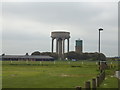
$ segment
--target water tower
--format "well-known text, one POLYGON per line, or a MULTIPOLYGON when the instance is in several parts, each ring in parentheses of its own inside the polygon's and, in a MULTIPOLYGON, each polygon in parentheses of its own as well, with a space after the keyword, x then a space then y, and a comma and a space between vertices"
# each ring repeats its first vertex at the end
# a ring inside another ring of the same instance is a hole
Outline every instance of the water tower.
POLYGON ((59 58, 60 59, 64 58, 65 46, 65 40, 67 40, 67 52, 69 52, 69 44, 70 32, 58 31, 54 31, 56 32, 51 32, 52 44, 52 54, 54 50, 54 41, 56 38, 56 53, 58 54, 59 58))

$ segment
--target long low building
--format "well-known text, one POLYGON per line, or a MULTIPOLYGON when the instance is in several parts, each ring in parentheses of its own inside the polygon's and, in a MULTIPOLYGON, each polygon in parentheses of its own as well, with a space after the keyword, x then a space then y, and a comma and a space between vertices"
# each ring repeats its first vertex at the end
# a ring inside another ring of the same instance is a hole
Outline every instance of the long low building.
POLYGON ((25 55, 3 55, 5 56, 0 56, 0 59, 3 61, 7 61, 12 60, 12 61, 25 60, 38 61, 54 61, 54 58, 49 56, 41 56, 31 55, 33 56, 25 55))

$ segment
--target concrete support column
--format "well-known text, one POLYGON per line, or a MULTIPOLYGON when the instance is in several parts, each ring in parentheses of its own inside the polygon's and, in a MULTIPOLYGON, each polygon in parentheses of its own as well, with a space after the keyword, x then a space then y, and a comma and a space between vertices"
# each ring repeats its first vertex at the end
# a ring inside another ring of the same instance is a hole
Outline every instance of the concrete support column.
POLYGON ((56 52, 58 55, 58 49, 59 45, 58 47, 59 43, 58 45, 58 39, 56 39, 56 52))
POLYGON ((53 54, 54 46, 54 38, 52 38, 52 52, 53 54))
POLYGON ((63 45, 63 55, 65 51, 65 39, 62 39, 63 45))
POLYGON ((61 58, 62 55, 62 39, 57 40, 59 41, 59 54, 61 58))
POLYGON ((68 48, 67 52, 69 52, 69 38, 67 39, 68 41, 68 48))
POLYGON ((62 57, 64 59, 65 47, 65 39, 62 39, 63 44, 62 42, 63 46, 62 44, 63 48, 62 57))

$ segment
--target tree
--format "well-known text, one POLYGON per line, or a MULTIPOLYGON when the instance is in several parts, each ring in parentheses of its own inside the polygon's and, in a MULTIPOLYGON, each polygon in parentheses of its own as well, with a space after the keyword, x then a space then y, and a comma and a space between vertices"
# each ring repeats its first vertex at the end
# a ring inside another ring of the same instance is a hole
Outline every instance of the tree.
POLYGON ((54 59, 58 59, 58 55, 55 53, 48 52, 44 52, 40 54, 43 55, 47 55, 53 57, 54 59))
POLYGON ((2 55, 3 56, 5 56, 4 52, 2 55))
POLYGON ((66 58, 71 59, 79 59, 80 56, 81 55, 73 51, 66 53, 65 56, 66 58))
POLYGON ((28 56, 30 54, 26 53, 25 55, 28 56))
POLYGON ((100 53, 84 53, 80 54, 73 51, 72 52, 66 53, 65 56, 66 58, 71 59, 84 60, 102 60, 102 61, 106 60, 106 56, 102 53, 98 54, 100 53))
POLYGON ((40 53, 39 51, 36 51, 31 54, 32 55, 39 55, 50 56, 54 58, 54 59, 58 59, 58 55, 55 53, 48 52, 44 52, 40 53))
POLYGON ((36 51, 31 54, 32 55, 40 55, 42 54, 38 51, 36 51))

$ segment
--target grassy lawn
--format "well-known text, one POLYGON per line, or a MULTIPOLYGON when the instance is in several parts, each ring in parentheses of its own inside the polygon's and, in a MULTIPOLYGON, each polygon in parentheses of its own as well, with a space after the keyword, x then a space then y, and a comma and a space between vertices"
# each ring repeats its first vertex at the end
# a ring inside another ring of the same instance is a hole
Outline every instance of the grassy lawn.
POLYGON ((101 84, 100 88, 118 88, 118 83, 115 82, 118 82, 118 79, 112 75, 108 75, 106 78, 106 80, 103 80, 105 81, 101 84))
POLYGON ((96 62, 78 62, 80 61, 74 62, 61 61, 53 62, 33 62, 34 61, 27 62, 21 61, 23 62, 15 62, 17 61, 11 62, 13 63, 6 61, 3 62, 2 75, 2 87, 5 88, 75 88, 75 86, 80 86, 84 87, 84 82, 91 79, 92 78, 96 77, 96 76, 98 73, 96 62), (75 66, 80 66, 78 67, 73 67, 75 66))
MULTIPOLYGON (((80 86, 84 88, 84 85, 85 81, 91 81, 92 78, 97 78, 95 77, 99 74, 98 67, 96 64, 96 62, 90 61, 78 61, 74 62, 70 61, 41 61, 43 62, 37 61, 28 61, 30 62, 22 61, 12 61, 14 62, 7 61, 3 61, 2 64, 2 87, 5 88, 75 88, 76 86, 80 86), (76 66, 78 67, 75 67, 76 66)), ((117 88, 118 86, 117 78, 115 76, 114 78, 115 70, 118 68, 116 67, 115 68, 106 70, 106 78, 100 86, 99 88, 117 88)), ((117 66, 117 64, 116 62, 112 62, 113 67, 114 66, 117 66)), ((110 65, 111 65, 111 61, 107 63, 110 65)))

